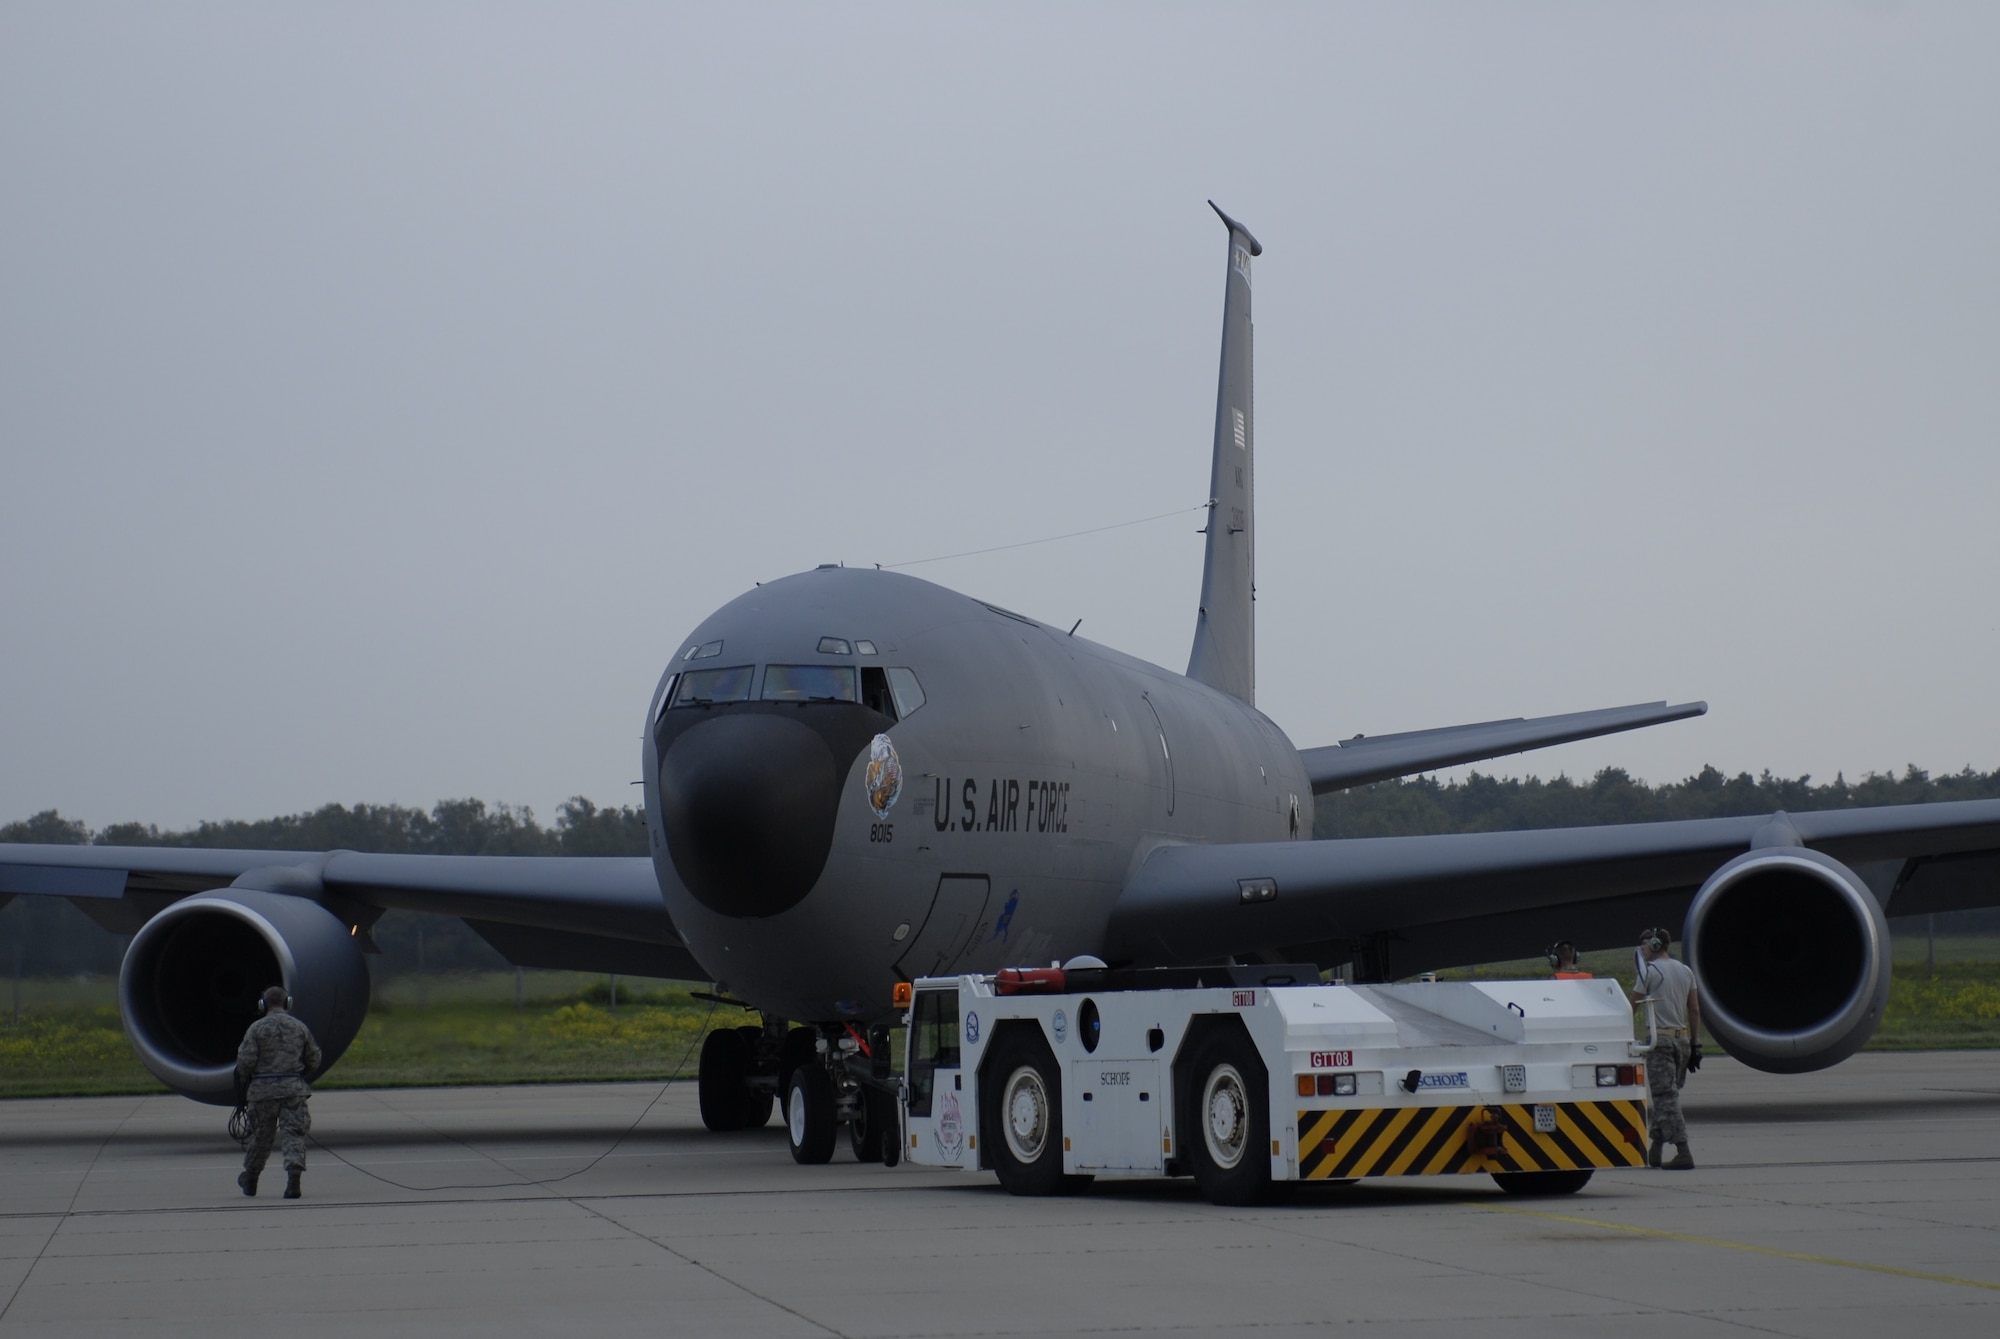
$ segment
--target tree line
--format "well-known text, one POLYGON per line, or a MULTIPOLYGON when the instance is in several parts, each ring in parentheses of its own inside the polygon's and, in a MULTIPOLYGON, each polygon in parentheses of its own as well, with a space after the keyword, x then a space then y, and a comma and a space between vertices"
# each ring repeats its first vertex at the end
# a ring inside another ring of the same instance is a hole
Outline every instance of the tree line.
MULTIPOLYGON (((94 830, 51 809, 0 827, 0 842, 315 851, 338 849, 384 853, 553 856, 646 855, 650 847, 643 812, 634 807, 601 808, 580 795, 562 803, 552 826, 540 824, 530 808, 468 799, 442 801, 427 810, 398 805, 330 804, 313 811, 261 820, 204 821, 188 829, 163 831, 156 825, 125 821, 94 830)), ((33 977, 115 973, 129 939, 104 930, 64 898, 19 897, 0 911, 0 973, 33 977)), ((371 931, 383 953, 369 962, 379 978, 418 972, 501 970, 508 964, 457 918, 390 911, 371 931)))
POLYGON ((440 801, 428 811, 400 805, 328 804, 314 811, 260 820, 205 821, 185 830, 163 831, 156 825, 134 822, 114 823, 96 831, 51 809, 0 827, 0 841, 115 846, 265 849, 295 851, 350 850, 378 853, 481 855, 646 855, 649 848, 643 812, 631 807, 601 809, 583 796, 564 801, 552 826, 539 824, 530 808, 470 799, 440 801))
POLYGON ((1871 772, 1855 783, 1843 776, 1815 785, 1809 775, 1792 778, 1744 772, 1729 776, 1710 765, 1682 781, 1649 785, 1620 768, 1607 767, 1585 782, 1566 777, 1501 778, 1474 772, 1461 781, 1441 782, 1431 776, 1390 780, 1318 798, 1313 832, 1318 839, 1533 829, 1767 814, 1780 809, 1790 812, 2000 798, 2000 768, 1984 774, 1970 768, 1936 777, 1912 764, 1901 774, 1871 772))

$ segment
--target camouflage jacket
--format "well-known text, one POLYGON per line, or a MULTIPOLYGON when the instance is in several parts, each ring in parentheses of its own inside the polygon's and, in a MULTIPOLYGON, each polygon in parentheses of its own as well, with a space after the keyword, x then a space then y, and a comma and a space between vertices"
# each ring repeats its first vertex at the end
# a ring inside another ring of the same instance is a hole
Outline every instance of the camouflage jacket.
POLYGON ((249 1099, 254 1101, 310 1094, 303 1076, 319 1069, 322 1054, 307 1025, 284 1010, 275 1010, 250 1025, 239 1048, 236 1063, 237 1074, 250 1080, 249 1099))

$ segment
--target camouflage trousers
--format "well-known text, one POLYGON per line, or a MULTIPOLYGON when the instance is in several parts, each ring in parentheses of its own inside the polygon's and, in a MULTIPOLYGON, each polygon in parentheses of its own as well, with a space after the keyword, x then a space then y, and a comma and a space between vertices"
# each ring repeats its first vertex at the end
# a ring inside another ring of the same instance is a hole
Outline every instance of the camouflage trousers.
POLYGON ((254 1175, 264 1168, 275 1140, 280 1144, 283 1164, 288 1171, 303 1171, 306 1166, 306 1136, 311 1127, 307 1096, 291 1095, 250 1101, 248 1106, 251 1135, 244 1157, 244 1169, 254 1175))
POLYGON ((1687 1136, 1680 1105, 1679 1090, 1684 1085, 1691 1048, 1688 1038, 1662 1035, 1645 1056, 1650 1093, 1649 1138, 1682 1146, 1687 1136))

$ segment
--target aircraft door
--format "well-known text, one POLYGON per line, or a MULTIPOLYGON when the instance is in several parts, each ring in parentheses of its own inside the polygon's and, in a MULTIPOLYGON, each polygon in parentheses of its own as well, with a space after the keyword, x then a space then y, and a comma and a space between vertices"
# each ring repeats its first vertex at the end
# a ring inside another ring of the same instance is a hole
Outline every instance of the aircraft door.
POLYGON ((946 974, 966 951, 982 927, 990 883, 988 876, 945 874, 940 879, 930 911, 895 967, 897 972, 909 979, 946 974))
POLYGON ((1172 817, 1175 807, 1175 787, 1173 761, 1163 723, 1158 711, 1149 694, 1141 694, 1155 728, 1164 771, 1167 815, 1172 817))

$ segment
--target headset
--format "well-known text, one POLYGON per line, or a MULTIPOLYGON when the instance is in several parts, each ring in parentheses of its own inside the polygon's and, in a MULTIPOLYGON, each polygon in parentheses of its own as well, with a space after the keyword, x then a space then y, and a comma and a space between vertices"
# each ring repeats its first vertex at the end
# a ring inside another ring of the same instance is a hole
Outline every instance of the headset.
POLYGON ((1661 926, 1643 930, 1641 944, 1655 952, 1665 952, 1673 941, 1669 931, 1661 926))
MULTIPOLYGON (((270 1006, 264 996, 260 994, 258 1001, 258 1013, 262 1015, 267 1014, 270 1006)), ((294 998, 288 991, 284 997, 282 1008, 289 1013, 294 1007, 294 998)))
POLYGON ((1555 971, 1560 968, 1564 955, 1564 950, 1568 950, 1570 956, 1574 959, 1577 955, 1576 945, 1569 941, 1558 941, 1545 948, 1545 955, 1551 971, 1555 971))

